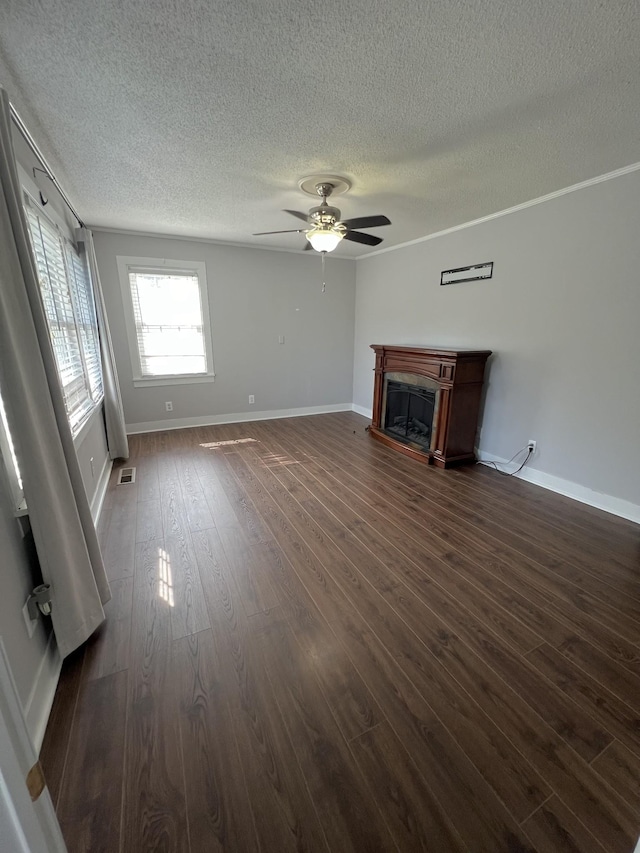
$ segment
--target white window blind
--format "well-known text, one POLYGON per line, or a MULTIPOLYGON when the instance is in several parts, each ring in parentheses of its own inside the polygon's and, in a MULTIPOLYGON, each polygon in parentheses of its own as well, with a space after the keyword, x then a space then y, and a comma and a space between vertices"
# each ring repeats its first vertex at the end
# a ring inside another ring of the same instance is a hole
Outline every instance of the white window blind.
POLYGON ((206 375, 210 373, 205 332, 201 287, 197 271, 160 270, 128 267, 128 274, 140 367, 140 378, 206 375))
POLYGON ((86 266, 72 243, 63 237, 58 229, 26 196, 26 211, 39 277, 39 282, 70 426, 74 436, 102 398, 102 379, 97 324, 92 290, 86 266))

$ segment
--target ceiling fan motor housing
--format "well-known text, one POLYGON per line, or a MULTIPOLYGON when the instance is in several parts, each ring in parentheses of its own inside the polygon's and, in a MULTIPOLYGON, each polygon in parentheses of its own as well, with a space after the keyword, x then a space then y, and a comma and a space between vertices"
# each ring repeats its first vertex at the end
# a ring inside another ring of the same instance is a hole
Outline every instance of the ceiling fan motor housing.
POLYGON ((340 220, 341 211, 337 208, 324 204, 310 209, 309 214, 309 219, 311 223, 318 225, 331 226, 340 220))

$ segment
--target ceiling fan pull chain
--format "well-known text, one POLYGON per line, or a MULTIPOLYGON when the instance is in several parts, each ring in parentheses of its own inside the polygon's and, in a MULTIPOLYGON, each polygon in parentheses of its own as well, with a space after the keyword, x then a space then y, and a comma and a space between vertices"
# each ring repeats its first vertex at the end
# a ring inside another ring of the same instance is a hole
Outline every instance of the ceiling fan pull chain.
POLYGON ((322 286, 322 293, 326 293, 326 282, 325 267, 325 263, 326 251, 321 251, 322 265, 322 277, 323 281, 322 286))

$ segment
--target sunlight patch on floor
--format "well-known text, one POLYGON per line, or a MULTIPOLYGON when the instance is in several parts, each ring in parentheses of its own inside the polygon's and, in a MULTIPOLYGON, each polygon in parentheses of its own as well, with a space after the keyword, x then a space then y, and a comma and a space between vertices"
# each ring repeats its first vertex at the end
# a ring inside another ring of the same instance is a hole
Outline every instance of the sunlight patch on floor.
POLYGON ((158 563, 158 591, 161 598, 168 603, 170 607, 174 607, 174 594, 170 558, 164 549, 159 548, 158 551, 159 558, 158 563))
POLYGON ((258 439, 247 437, 249 438, 244 438, 225 440, 215 442, 201 443, 200 446, 206 449, 214 449, 219 447, 235 445, 247 443, 257 443, 258 439))

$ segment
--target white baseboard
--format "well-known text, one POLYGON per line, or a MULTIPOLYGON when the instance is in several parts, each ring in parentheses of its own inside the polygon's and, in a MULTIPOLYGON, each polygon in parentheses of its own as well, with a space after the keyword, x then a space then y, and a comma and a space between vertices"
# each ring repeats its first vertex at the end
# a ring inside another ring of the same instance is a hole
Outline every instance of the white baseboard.
POLYGON ((58 650, 53 631, 51 631, 46 648, 36 675, 32 689, 24 709, 26 724, 37 753, 39 753, 44 737, 47 724, 53 703, 62 667, 62 658, 58 650))
POLYGON ((305 407, 289 409, 234 413, 222 415, 210 415, 188 418, 180 418, 147 422, 127 424, 126 429, 128 434, 144 433, 203 426, 251 422, 261 420, 278 419, 347 411, 352 411, 352 403, 343 403, 320 406, 305 407))
MULTIPOLYGON (((595 491, 587 487, 565 479, 526 466, 514 476, 542 487, 602 510, 640 524, 640 505, 609 495, 595 491)), ((477 455, 480 463, 494 462, 498 464, 509 473, 518 466, 503 458, 478 450, 477 455)))
POLYGON ((104 501, 113 464, 113 461, 107 456, 104 463, 93 498, 91 502, 91 513, 95 525, 97 525, 104 501))
POLYGON ((354 403, 351 407, 351 410, 361 415, 370 420, 372 419, 372 409, 360 406, 354 403))

